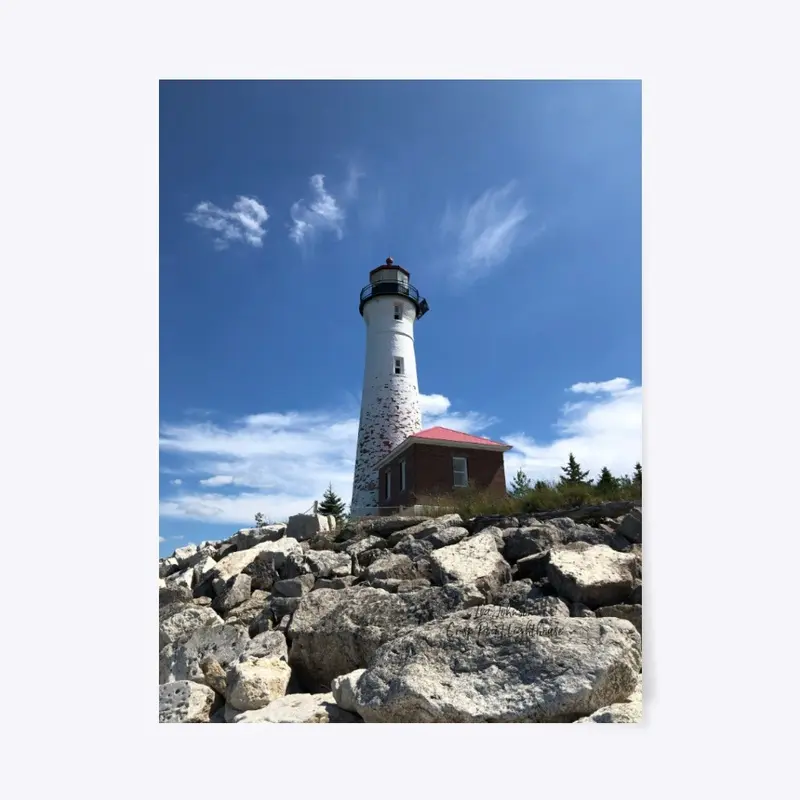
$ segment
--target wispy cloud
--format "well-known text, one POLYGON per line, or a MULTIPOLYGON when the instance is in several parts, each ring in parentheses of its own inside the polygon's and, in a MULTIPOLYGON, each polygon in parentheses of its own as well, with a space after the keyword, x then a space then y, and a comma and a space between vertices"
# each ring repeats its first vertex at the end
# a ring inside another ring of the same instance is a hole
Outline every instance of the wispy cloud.
POLYGON ((182 484, 182 479, 178 478, 174 479, 169 482, 174 485, 179 486, 182 484))
MULTIPOLYGON (((350 411, 319 410, 311 412, 268 412, 250 415, 227 425, 195 420, 162 426, 160 447, 183 475, 200 477, 201 491, 183 488, 160 502, 162 516, 236 525, 248 524, 259 511, 276 520, 308 509, 332 481, 334 491, 349 503, 359 418, 350 411)), ((536 441, 523 432, 491 435, 515 446, 506 456, 506 473, 509 478, 521 467, 533 479, 557 477, 570 451, 594 474, 606 465, 615 473, 630 473, 636 460, 641 460, 641 388, 624 379, 594 384, 574 384, 568 391, 585 394, 585 386, 605 387, 589 393, 585 402, 563 406, 554 424, 554 435, 548 442, 536 441)), ((424 428, 436 425, 484 435, 487 428, 498 425, 497 419, 478 411, 455 411, 449 398, 441 394, 421 395, 424 428)))
POLYGON ((214 240, 215 249, 226 249, 232 241, 243 242, 255 247, 261 247, 263 238, 266 232, 264 225, 269 218, 268 210, 254 198, 239 196, 230 210, 225 210, 207 201, 199 203, 194 210, 186 215, 187 221, 220 234, 214 240))
MULTIPOLYGON (((299 245, 311 239, 321 232, 326 231, 334 233, 340 240, 343 236, 343 227, 345 219, 345 212, 336 199, 324 186, 325 176, 317 173, 310 178, 310 183, 313 194, 313 199, 308 205, 304 199, 294 203, 290 211, 292 222, 288 236, 299 245)), ((358 186, 356 177, 354 186, 358 186)))
POLYGON ((516 182, 512 181, 503 187, 487 189, 474 203, 455 209, 448 205, 441 224, 442 233, 446 239, 455 239, 456 251, 453 273, 461 279, 476 279, 489 273, 505 261, 519 240, 523 225, 529 216, 525 201, 518 193, 516 182))

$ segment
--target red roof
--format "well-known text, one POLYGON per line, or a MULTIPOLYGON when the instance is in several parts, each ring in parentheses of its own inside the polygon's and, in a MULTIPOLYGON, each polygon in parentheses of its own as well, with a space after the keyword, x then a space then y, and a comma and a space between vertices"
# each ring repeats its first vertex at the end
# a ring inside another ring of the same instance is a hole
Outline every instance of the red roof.
POLYGON ((465 433, 442 427, 437 426, 419 432, 408 438, 415 439, 430 439, 448 441, 465 444, 488 445, 493 445, 504 446, 503 442, 494 441, 487 438, 470 435, 465 433))

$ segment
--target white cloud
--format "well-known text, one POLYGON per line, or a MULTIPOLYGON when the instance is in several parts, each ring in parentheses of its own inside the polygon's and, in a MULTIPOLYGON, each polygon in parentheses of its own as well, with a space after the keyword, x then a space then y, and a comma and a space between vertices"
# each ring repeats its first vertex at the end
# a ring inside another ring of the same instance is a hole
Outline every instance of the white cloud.
MULTIPOLYGON (((313 199, 309 206, 303 199, 293 204, 290 211, 293 222, 288 236, 299 245, 313 237, 319 232, 326 231, 334 233, 338 239, 342 238, 345 213, 335 198, 325 189, 324 182, 325 176, 321 174, 311 176, 310 183, 313 194, 313 199)), ((356 190, 358 177, 352 183, 351 190, 356 190)))
POLYGON ((214 239, 216 249, 226 249, 231 241, 242 241, 255 247, 261 247, 263 238, 266 232, 263 225, 269 218, 268 210, 254 198, 239 196, 230 210, 224 210, 207 201, 201 202, 187 216, 188 221, 201 227, 217 232, 219 236, 214 239))
POLYGON ((182 484, 182 480, 180 478, 176 478, 169 482, 174 485, 179 486, 182 484))
POLYGON ((217 475, 210 478, 200 480, 199 483, 204 486, 215 487, 229 485, 234 482, 233 476, 223 475, 217 475))
MULTIPOLYGON (((268 412, 250 415, 224 426, 207 420, 162 425, 160 447, 167 457, 181 460, 184 473, 209 475, 198 493, 185 489, 161 501, 160 512, 163 516, 229 524, 233 527, 250 523, 258 511, 277 521, 307 510, 329 485, 348 504, 350 500, 358 421, 353 413, 321 410, 310 412, 268 412), (235 487, 224 494, 208 490, 218 486, 235 487)), ((554 436, 548 441, 535 440, 523 432, 491 434, 515 448, 506 454, 506 474, 509 479, 521 467, 532 480, 557 478, 571 451, 593 477, 606 465, 615 474, 631 474, 635 462, 642 459, 641 422, 642 389, 619 377, 611 381, 574 384, 568 391, 588 396, 583 402, 564 404, 553 426, 554 436)), ((495 418, 477 411, 453 411, 451 401, 442 394, 420 395, 424 428, 436 425, 477 434, 498 423, 495 418)))
POLYGON ((161 543, 165 541, 165 538, 160 536, 159 537, 159 543, 161 543))
POLYGON ((463 279, 475 279, 488 273, 507 259, 518 240, 523 224, 530 214, 523 199, 516 195, 516 183, 512 181, 502 188, 493 188, 486 191, 470 206, 455 211, 448 205, 442 223, 442 231, 445 236, 454 236, 457 240, 457 253, 453 269, 456 276, 463 279))

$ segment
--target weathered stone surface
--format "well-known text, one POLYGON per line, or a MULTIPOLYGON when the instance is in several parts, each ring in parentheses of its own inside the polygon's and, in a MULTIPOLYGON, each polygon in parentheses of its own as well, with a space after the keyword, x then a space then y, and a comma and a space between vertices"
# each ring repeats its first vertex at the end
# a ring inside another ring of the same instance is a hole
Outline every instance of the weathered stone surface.
POLYGON ((270 600, 269 606, 270 612, 274 620, 279 620, 288 615, 291 616, 301 604, 302 597, 286 597, 273 595, 270 600))
POLYGON ((251 660, 246 660, 233 664, 227 675, 227 688, 226 697, 228 704, 241 711, 256 710, 264 707, 285 694, 291 675, 291 670, 286 661, 278 658, 258 658, 251 660))
POLYGON ((409 580, 403 580, 399 582, 396 588, 397 593, 408 592, 430 587, 430 581, 425 578, 416 578, 409 580))
POLYGON ((231 720, 235 723, 359 723, 364 722, 358 716, 347 711, 336 705, 332 693, 320 694, 292 694, 275 700, 266 707, 256 711, 250 711, 237 715, 231 720))
POLYGON ((214 691, 208 687, 188 681, 183 680, 159 685, 159 723, 209 723, 215 696, 214 691))
POLYGON ((271 630, 259 634, 253 637, 246 647, 243 653, 238 657, 238 661, 253 658, 276 658, 288 662, 288 649, 285 635, 282 631, 276 630, 271 630))
POLYGON ((540 618, 517 615, 509 608, 510 617, 475 619, 475 612, 457 612, 447 618, 424 624, 386 643, 374 655, 368 667, 355 684, 353 703, 360 716, 368 722, 570 722, 627 697, 634 690, 641 665, 640 638, 628 621, 613 619, 540 618))
MULTIPOLYGON (((302 552, 298 540, 291 538, 283 538, 273 542, 267 541, 243 551, 233 552, 217 562, 216 568, 212 573, 212 577, 226 582, 235 576, 243 572, 257 559, 268 562, 278 570, 290 552, 302 552)), ((266 588, 258 586, 254 588, 266 588)))
POLYGON ((183 586, 190 590, 191 590, 194 584, 194 573, 192 567, 187 567, 181 571, 173 573, 165 579, 168 586, 183 586))
POLYGON ((413 563, 408 556, 395 553, 387 553, 371 563, 361 574, 361 580, 374 581, 380 579, 389 579, 410 580, 418 576, 413 563))
POLYGON ((312 574, 316 577, 322 578, 339 577, 343 577, 352 573, 352 559, 350 555, 346 553, 339 553, 332 551, 312 551, 305 554, 305 558, 312 574))
POLYGON ((276 541, 285 535, 287 527, 284 523, 256 528, 242 529, 231 537, 230 542, 235 545, 236 549, 240 551, 251 548, 266 541, 276 541))
POLYGON ((286 536, 293 538, 299 541, 309 539, 321 532, 325 532, 329 531, 328 519, 325 515, 317 514, 298 514, 289 518, 286 532, 286 536))
POLYGON ((400 584, 404 581, 396 578, 389 578, 387 579, 376 579, 364 581, 361 585, 380 589, 392 593, 396 593, 400 584))
MULTIPOLYGON (((451 527, 462 525, 463 521, 459 514, 448 514, 429 520, 420 522, 417 524, 402 530, 401 535, 401 539, 410 536, 420 539, 437 533, 451 527)), ((400 539, 393 540, 390 536, 390 545, 392 546, 397 543, 400 539)))
POLYGON ((637 579, 637 560, 635 554, 618 552, 605 545, 575 545, 571 548, 559 548, 551 551, 548 567, 548 578, 561 597, 571 602, 580 602, 594 609, 600 606, 620 603, 629 597, 637 579))
POLYGON ((325 589, 342 589, 350 587, 358 580, 357 576, 350 575, 348 576, 333 578, 325 578, 317 579, 314 586, 314 590, 325 589))
POLYGON ((407 556, 413 561, 428 557, 434 548, 432 542, 426 539, 424 540, 415 539, 414 537, 408 536, 399 541, 392 549, 393 553, 407 556))
POLYGON ((309 689, 327 688, 334 678, 358 668, 365 667, 378 647, 404 630, 446 615, 457 609, 478 602, 468 587, 449 586, 442 588, 436 587, 400 594, 390 594, 380 589, 360 587, 338 590, 316 590, 303 598, 291 621, 288 632, 291 643, 289 662, 309 689))
POLYGON ((213 608, 223 616, 236 607, 249 600, 251 596, 251 576, 240 573, 229 580, 218 593, 212 604, 213 608))
POLYGON ((165 578, 178 570, 178 562, 176 558, 172 557, 159 560, 159 578, 165 578))
POLYGON ((293 578, 280 580, 275 583, 273 587, 273 593, 286 597, 301 597, 314 589, 315 579, 314 574, 307 574, 293 578))
POLYGON ((214 656, 208 655, 200 661, 200 668, 204 676, 206 685, 225 698, 227 691, 227 677, 226 672, 214 656))
POLYGON ((491 605, 513 608, 522 613, 528 613, 531 609, 531 602, 543 596, 540 588, 533 585, 532 579, 521 579, 502 585, 491 597, 491 605))
POLYGON ((196 629, 209 626, 220 625, 224 622, 215 611, 207 607, 202 607, 192 604, 182 605, 171 614, 161 621, 159 627, 159 650, 170 643, 181 644, 189 639, 196 629))
POLYGON ((213 655, 225 669, 232 665, 247 648, 250 640, 247 630, 239 625, 224 624, 223 625, 197 629, 187 641, 174 649, 167 667, 170 681, 189 680, 205 684, 205 678, 199 664, 206 656, 213 655))
POLYGON ((206 580, 211 578, 211 573, 216 567, 217 562, 210 555, 206 555, 192 567, 194 574, 193 578, 194 586, 196 587, 204 583, 206 580))
POLYGON ((355 702, 355 688, 358 681, 366 670, 361 668, 336 678, 331 682, 331 691, 335 699, 336 704, 341 708, 347 711, 357 713, 355 702))
POLYGON ((634 508, 622 519, 618 529, 620 534, 633 543, 642 543, 642 513, 641 508, 634 508))
POLYGON ((184 584, 170 584, 159 589, 159 606, 163 607, 177 602, 188 603, 193 599, 192 591, 184 584))
POLYGON ((410 528, 429 521, 427 518, 394 516, 387 516, 360 520, 356 525, 346 525, 341 533, 345 534, 352 531, 353 536, 360 532, 378 536, 385 538, 398 531, 410 528))
POLYGON ((256 589, 248 600, 232 609, 225 617, 225 622, 229 624, 238 624, 248 629, 251 637, 268 629, 270 623, 269 610, 269 603, 271 596, 268 592, 256 589))
POLYGON ((561 544, 560 533, 557 528, 542 523, 529 527, 512 529, 508 530, 504 540, 503 554, 507 561, 513 563, 525 557, 544 553, 556 544, 561 544))
POLYGON ((558 597, 546 596, 530 600, 526 606, 524 613, 544 617, 570 617, 570 610, 568 605, 558 597))
POLYGON ((570 615, 574 617, 594 617, 596 616, 595 612, 590 609, 582 603, 573 603, 570 607, 570 615))
POLYGON ((490 533, 483 532, 457 544, 435 550, 429 558, 433 569, 433 582, 442 585, 449 583, 475 584, 482 588, 495 589, 510 580, 510 568, 498 551, 494 536, 490 533))
POLYGON ((517 579, 530 578, 534 580, 538 580, 546 577, 550 551, 549 550, 544 552, 520 558, 516 563, 512 571, 512 575, 517 579))
POLYGON ((433 549, 437 549, 458 543, 469 535, 469 531, 464 527, 452 526, 437 531, 425 537, 424 541, 429 542, 433 549))
POLYGON ((203 596, 196 596, 192 599, 191 603, 195 605, 203 607, 207 606, 211 606, 213 600, 209 597, 203 596))
POLYGON ((638 677, 637 686, 633 693, 624 701, 606 706, 599 709, 589 716, 576 720, 576 723, 638 723, 642 721, 643 715, 642 677, 641 673, 638 677))
POLYGON ((198 552, 199 548, 197 544, 190 544, 176 549, 173 554, 173 558, 175 558, 178 564, 180 569, 185 569, 187 561, 198 552))
POLYGON ((382 549, 386 548, 387 543, 383 538, 372 535, 345 546, 344 552, 352 556, 358 556, 363 553, 377 548, 382 549))
POLYGON ((639 604, 618 604, 614 605, 601 607, 596 609, 596 617, 614 617, 628 620, 635 626, 640 635, 642 634, 642 606, 639 604))

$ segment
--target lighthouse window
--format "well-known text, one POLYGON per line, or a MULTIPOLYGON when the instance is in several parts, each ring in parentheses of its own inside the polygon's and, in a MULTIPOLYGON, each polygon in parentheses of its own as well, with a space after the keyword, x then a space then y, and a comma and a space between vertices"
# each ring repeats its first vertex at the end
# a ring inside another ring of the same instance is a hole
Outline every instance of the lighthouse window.
POLYGON ((454 487, 461 487, 465 488, 468 486, 467 465, 466 457, 453 457, 453 471, 454 487))
POLYGON ((389 499, 391 496, 391 473, 389 469, 385 474, 385 499, 389 499))
POLYGON ((394 308, 394 319, 397 320, 401 320, 402 318, 402 309, 400 305, 395 303, 394 308))
POLYGON ((394 374, 399 375, 403 375, 403 358, 399 357, 394 359, 394 374))
POLYGON ((406 461, 402 460, 400 463, 400 491, 406 491, 406 461))

